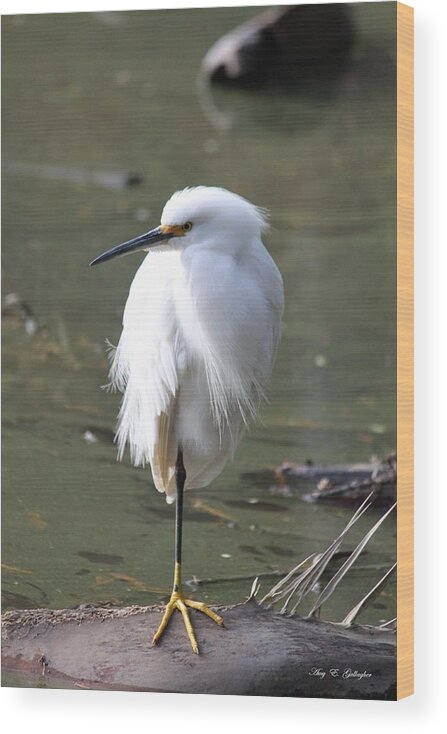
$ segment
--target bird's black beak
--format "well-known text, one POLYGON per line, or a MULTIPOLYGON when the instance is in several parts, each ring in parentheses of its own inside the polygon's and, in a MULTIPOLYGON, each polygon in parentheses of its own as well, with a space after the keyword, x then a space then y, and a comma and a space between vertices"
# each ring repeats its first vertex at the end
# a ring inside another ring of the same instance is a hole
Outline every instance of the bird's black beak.
POLYGON ((123 243, 108 250, 93 260, 89 265, 95 265, 106 261, 116 257, 121 257, 133 252, 146 249, 154 246, 172 237, 174 233, 167 227, 160 226, 140 236, 123 243))

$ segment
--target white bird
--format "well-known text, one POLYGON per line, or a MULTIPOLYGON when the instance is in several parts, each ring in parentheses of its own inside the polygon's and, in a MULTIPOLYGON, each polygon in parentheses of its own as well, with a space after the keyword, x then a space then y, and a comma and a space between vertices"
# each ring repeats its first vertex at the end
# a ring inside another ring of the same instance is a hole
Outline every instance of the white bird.
POLYGON ((277 351, 284 303, 283 283, 280 272, 261 241, 261 235, 267 229, 266 213, 243 198, 222 188, 199 186, 176 192, 164 206, 160 226, 106 252, 93 261, 92 265, 139 250, 148 252, 132 283, 124 313, 122 335, 112 358, 110 377, 112 386, 123 392, 117 434, 120 459, 128 442, 134 465, 150 463, 155 486, 172 503, 177 497, 175 566, 173 591, 160 626, 153 639, 154 645, 159 641, 175 609, 181 611, 193 651, 200 652, 188 614, 188 607, 200 610, 223 626, 222 618, 202 603, 185 599, 181 583, 181 554, 183 490, 205 487, 221 472, 228 458, 232 457, 250 420, 255 417, 261 401, 265 398, 277 351))

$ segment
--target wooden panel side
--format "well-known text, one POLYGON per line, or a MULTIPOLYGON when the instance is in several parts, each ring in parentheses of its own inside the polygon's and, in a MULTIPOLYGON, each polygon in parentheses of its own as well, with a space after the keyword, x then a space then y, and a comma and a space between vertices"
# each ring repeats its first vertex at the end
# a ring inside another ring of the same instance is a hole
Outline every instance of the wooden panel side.
POLYGON ((398 563, 397 593, 398 645, 397 668, 397 699, 411 695, 414 691, 414 602, 413 598, 414 506, 413 436, 414 430, 413 403, 413 375, 414 353, 413 304, 414 298, 413 275, 413 247, 414 243, 413 224, 414 195, 413 190, 413 147, 414 109, 413 105, 414 63, 414 9, 397 2, 397 335, 397 430, 398 486, 397 555, 398 563))

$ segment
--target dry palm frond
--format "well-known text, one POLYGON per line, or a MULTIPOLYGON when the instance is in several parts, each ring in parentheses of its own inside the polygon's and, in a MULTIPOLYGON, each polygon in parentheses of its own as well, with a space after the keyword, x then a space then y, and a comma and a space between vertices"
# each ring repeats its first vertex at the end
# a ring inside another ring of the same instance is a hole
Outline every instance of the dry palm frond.
POLYGON ((281 599, 289 593, 291 588, 295 589, 299 583, 301 583, 311 570, 318 562, 321 557, 321 554, 311 554, 294 568, 269 591, 267 595, 262 598, 260 603, 269 606, 281 599), (304 567, 307 569, 304 571, 288 585, 288 582, 295 577, 298 571, 304 567))
MULTIPOLYGON (((397 564, 396 562, 372 589, 365 596, 358 604, 354 606, 346 616, 341 623, 341 626, 348 627, 352 626, 356 619, 362 611, 369 607, 376 597, 380 593, 396 570, 397 564)), ((379 627, 384 628, 391 623, 387 622, 379 627)))
MULTIPOLYGON (((294 614, 303 600, 313 589, 339 548, 347 533, 370 506, 371 493, 358 508, 343 530, 332 542, 325 551, 319 554, 312 554, 294 568, 282 579, 261 599, 260 604, 270 607, 281 600, 285 600, 281 609, 282 614, 294 614)), ((312 617, 317 615, 323 604, 327 602, 340 582, 346 575, 366 545, 396 505, 393 505, 374 525, 365 535, 343 564, 333 576, 320 594, 309 612, 308 616, 312 617)), ((368 607, 375 597, 383 588, 391 577, 395 567, 392 567, 374 587, 348 614, 342 622, 343 626, 350 626, 361 612, 368 607)))
POLYGON ((294 613, 298 605, 301 601, 309 592, 318 580, 326 568, 331 559, 338 550, 345 535, 353 525, 363 514, 369 507, 370 494, 364 501, 356 511, 345 527, 341 532, 323 553, 319 554, 313 554, 303 561, 297 566, 283 579, 274 586, 261 601, 261 604, 266 604, 269 606, 287 596, 286 601, 281 610, 283 614, 288 611, 287 607, 293 596, 295 596, 295 605, 290 613, 294 613), (303 567, 306 563, 311 563, 310 567, 306 568, 297 578, 295 577, 298 570, 303 567))
POLYGON ((380 625, 379 624, 379 629, 384 630, 396 630, 397 626, 397 618, 394 618, 390 620, 380 625))
POLYGON ((327 601, 360 554, 367 543, 396 505, 393 505, 376 523, 365 535, 351 554, 331 579, 318 597, 308 616, 316 616, 322 605, 327 601))

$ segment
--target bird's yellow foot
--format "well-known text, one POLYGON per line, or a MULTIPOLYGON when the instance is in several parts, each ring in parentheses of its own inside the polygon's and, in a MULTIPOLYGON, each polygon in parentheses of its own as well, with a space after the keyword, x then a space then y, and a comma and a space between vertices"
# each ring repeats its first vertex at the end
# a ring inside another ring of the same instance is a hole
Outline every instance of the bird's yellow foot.
POLYGON ((189 619, 188 607, 200 611, 209 617, 220 626, 224 626, 224 619, 207 607, 204 603, 191 600, 185 599, 181 591, 174 590, 166 607, 162 620, 158 629, 153 638, 152 642, 155 646, 159 642, 164 633, 173 614, 176 608, 181 612, 188 636, 194 653, 199 654, 199 649, 190 618, 189 619))

